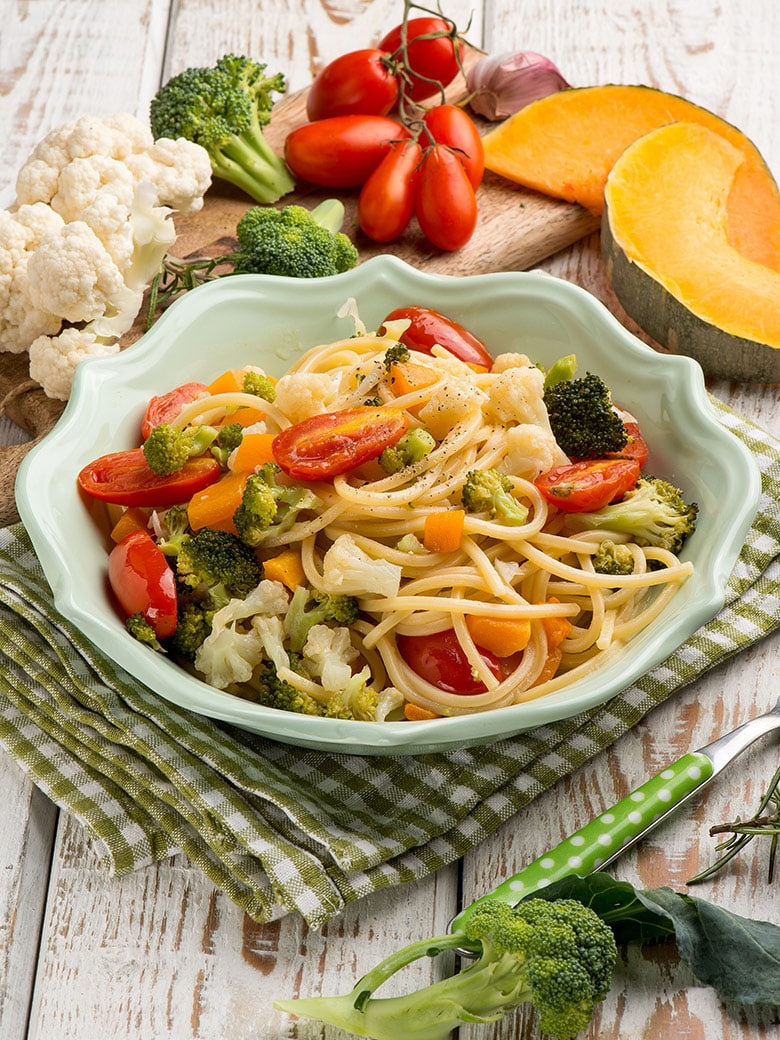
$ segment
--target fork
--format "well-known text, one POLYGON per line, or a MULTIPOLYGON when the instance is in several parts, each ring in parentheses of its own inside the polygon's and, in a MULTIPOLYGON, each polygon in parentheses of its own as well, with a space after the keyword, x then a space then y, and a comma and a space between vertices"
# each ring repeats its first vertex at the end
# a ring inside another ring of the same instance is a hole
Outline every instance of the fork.
POLYGON ((487 900, 515 903, 534 891, 571 874, 585 875, 605 868, 681 807, 759 738, 780 727, 780 698, 772 708, 701 748, 684 754, 604 812, 498 886, 494 891, 474 902, 452 920, 450 931, 461 931, 474 909, 487 900))

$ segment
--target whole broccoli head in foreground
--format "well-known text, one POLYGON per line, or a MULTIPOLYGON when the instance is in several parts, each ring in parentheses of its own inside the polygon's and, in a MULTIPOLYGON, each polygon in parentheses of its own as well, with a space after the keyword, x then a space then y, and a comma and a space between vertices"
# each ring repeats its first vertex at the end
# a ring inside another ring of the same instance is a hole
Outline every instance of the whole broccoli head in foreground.
POLYGON ((189 68, 168 80, 155 95, 150 105, 150 122, 154 138, 185 138, 202 146, 208 152, 214 175, 235 185, 259 202, 272 203, 293 190, 294 182, 284 161, 271 148, 264 136, 263 129, 269 122, 275 93, 285 92, 285 80, 281 74, 266 75, 266 66, 246 57, 229 54, 219 59, 213 67, 189 68))
POLYGON ((575 379, 563 379, 546 388, 544 392, 544 400, 553 434, 562 451, 572 459, 595 458, 621 451, 627 444, 628 436, 624 423, 613 407, 610 390, 600 377, 588 372, 584 377, 575 379))
POLYGON ((538 1012, 541 1031, 563 1040, 574 1037, 589 1024, 595 1007, 608 993, 618 949, 612 931, 594 911, 575 900, 530 899, 514 907, 490 900, 476 907, 468 921, 465 935, 456 933, 416 943, 390 956, 360 980, 349 995, 276 1002, 278 1008, 322 1021, 377 1040, 444 1040, 460 1023, 493 1023, 518 1006, 530 1002, 538 1012), (375 989, 408 963, 452 948, 470 949, 478 956, 474 963, 456 975, 404 996, 374 999, 375 989))

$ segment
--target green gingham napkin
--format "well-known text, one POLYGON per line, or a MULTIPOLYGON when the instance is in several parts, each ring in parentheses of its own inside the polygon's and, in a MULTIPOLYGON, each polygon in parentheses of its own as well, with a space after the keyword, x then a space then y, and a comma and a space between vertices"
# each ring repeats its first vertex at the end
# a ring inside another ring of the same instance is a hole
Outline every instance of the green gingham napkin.
POLYGON ((262 922, 296 910, 314 927, 319 927, 347 904, 371 892, 422 877, 464 855, 541 792, 612 743, 655 706, 717 664, 770 633, 780 622, 780 447, 754 426, 715 401, 723 422, 753 450, 763 473, 763 499, 731 579, 725 608, 666 661, 607 704, 585 714, 485 747, 417 757, 360 757, 296 749, 190 714, 159 698, 113 664, 52 608, 50 591, 22 526, 0 531, 0 742, 39 788, 86 827, 108 869, 118 877, 181 851, 252 918, 262 922))

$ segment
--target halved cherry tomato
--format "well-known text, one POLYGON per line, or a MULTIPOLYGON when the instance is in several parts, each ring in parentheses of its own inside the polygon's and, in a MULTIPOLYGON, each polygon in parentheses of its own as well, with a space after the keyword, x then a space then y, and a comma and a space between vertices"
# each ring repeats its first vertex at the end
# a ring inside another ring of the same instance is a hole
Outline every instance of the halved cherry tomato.
POLYGON ((390 112, 398 100, 399 86, 387 53, 377 48, 365 48, 343 54, 325 66, 315 78, 309 89, 307 97, 307 113, 309 121, 349 114, 369 114, 383 116, 390 112))
POLYGON ((162 395, 152 397, 148 403, 142 423, 141 432, 142 436, 145 440, 153 428, 163 423, 167 423, 178 416, 184 406, 190 403, 207 389, 206 385, 198 382, 191 382, 182 385, 162 395))
MULTIPOLYGON (((397 645, 400 653, 407 665, 423 679, 439 689, 452 693, 467 695, 479 694, 486 691, 485 685, 473 675, 471 666, 452 628, 439 633, 421 636, 397 636, 397 645)), ((499 681, 503 678, 501 663, 495 654, 480 648, 480 656, 499 681)))
POLYGON ((325 480, 354 469, 363 463, 379 456, 384 449, 393 446, 408 429, 409 419, 405 412, 399 409, 380 406, 338 411, 313 416, 287 428, 277 435, 272 443, 272 450, 275 460, 285 473, 296 479, 325 480))
POLYGON ((445 251, 454 251, 463 247, 470 239, 477 225, 478 211, 474 189, 464 166, 456 154, 446 145, 434 144, 426 150, 417 178, 415 194, 415 212, 422 231, 433 245, 445 251))
POLYGON ((359 196, 357 212, 359 225, 365 234, 375 242, 390 242, 401 235, 414 214, 416 171, 422 155, 422 150, 417 142, 407 141, 394 144, 364 184, 359 196))
MULTIPOLYGON (((451 82, 459 72, 459 61, 463 53, 463 45, 459 40, 457 53, 451 35, 451 24, 440 18, 427 16, 409 19, 406 28, 406 65, 409 76, 406 92, 411 99, 417 101, 430 97, 451 82)), ((403 25, 398 25, 383 38, 378 45, 380 49, 393 54, 400 61, 405 57, 401 51, 403 25)))
POLYGON ((624 496, 636 483, 640 475, 641 467, 637 459, 616 456, 603 459, 585 460, 557 467, 539 476, 535 482, 536 487, 547 500, 565 512, 592 512, 624 496))
POLYGON ((385 156, 391 142, 410 137, 409 131, 398 122, 385 116, 371 115, 342 115, 307 123, 293 130, 287 137, 285 143, 285 159, 293 174, 298 178, 320 186, 333 187, 355 187, 363 184, 385 156))
POLYGON ((429 109, 423 117, 423 122, 436 142, 446 145, 455 150, 457 156, 465 168, 472 186, 476 190, 482 182, 484 171, 484 149, 481 136, 474 122, 465 110, 453 104, 440 104, 429 109))
POLYGON ((401 341, 408 349, 430 355, 433 345, 438 344, 465 363, 491 370, 493 363, 493 358, 480 340, 459 323, 430 308, 419 306, 408 306, 395 309, 386 316, 384 323, 401 319, 408 319, 411 323, 401 337, 401 341))
POLYGON ((630 421, 625 421, 624 423, 628 436, 627 444, 618 452, 610 453, 610 457, 627 457, 636 459, 643 468, 649 456, 649 448, 641 433, 637 423, 630 421))
POLYGON ((78 484, 82 491, 93 498, 112 503, 129 506, 145 506, 161 508, 188 501, 195 492, 218 480, 221 474, 219 463, 213 457, 199 457, 190 459, 181 470, 167 476, 158 475, 147 466, 142 448, 105 454, 84 467, 78 475, 78 484))
POLYGON ((177 594, 174 574, 161 550, 146 531, 136 530, 123 538, 111 551, 108 562, 108 576, 110 585, 126 617, 141 613, 154 630, 159 640, 172 635, 177 626, 177 594))

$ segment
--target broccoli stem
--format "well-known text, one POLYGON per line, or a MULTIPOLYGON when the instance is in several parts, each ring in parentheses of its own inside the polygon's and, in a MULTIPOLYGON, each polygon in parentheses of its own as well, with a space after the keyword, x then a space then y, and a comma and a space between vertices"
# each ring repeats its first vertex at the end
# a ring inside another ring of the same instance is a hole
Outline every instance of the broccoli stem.
POLYGON ((390 955, 375 966, 357 982, 353 990, 356 1008, 361 1009, 376 990, 393 975, 411 963, 424 957, 433 957, 448 949, 466 949, 471 948, 478 954, 482 946, 478 943, 472 943, 461 933, 449 933, 444 935, 412 943, 390 955))
POLYGON ((295 183, 282 159, 271 148, 259 127, 253 127, 232 139, 228 144, 212 152, 212 166, 217 175, 238 187, 261 203, 272 203, 293 190, 295 183))

